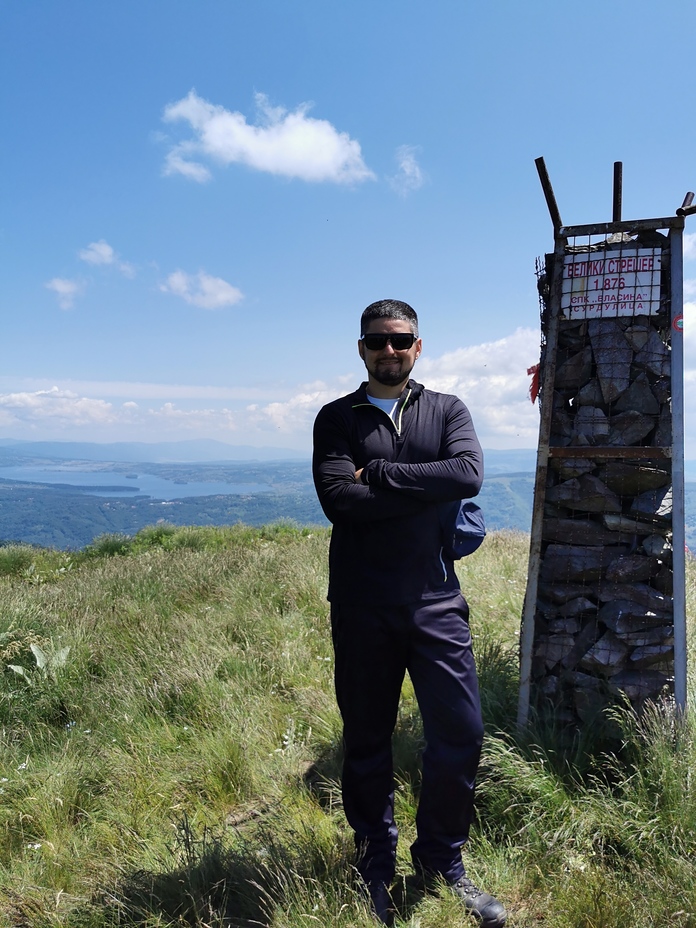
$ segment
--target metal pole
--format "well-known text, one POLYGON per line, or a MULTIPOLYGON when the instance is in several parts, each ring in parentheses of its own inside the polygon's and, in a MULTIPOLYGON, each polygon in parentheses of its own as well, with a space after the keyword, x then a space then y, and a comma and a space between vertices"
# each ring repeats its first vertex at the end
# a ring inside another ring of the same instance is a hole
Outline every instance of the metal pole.
POLYGON ((555 196, 545 164, 543 156, 535 159, 535 163, 551 218, 555 233, 557 233, 562 226, 562 222, 555 196))
MULTIPOLYGON (((596 236, 606 236, 621 232, 636 234, 642 231, 654 231, 659 229, 682 228, 681 215, 649 219, 621 221, 616 223, 608 222, 580 225, 563 226, 561 232, 569 238, 574 237, 580 237, 589 235, 596 236)), ((696 211, 696 206, 688 209, 696 211)))
POLYGON ((618 161, 614 162, 613 181, 613 222, 620 222, 622 211, 622 162, 618 161))
POLYGON ((543 379, 541 395, 541 414, 534 495, 534 506, 532 520, 527 584, 524 601, 520 642, 520 686, 517 722, 519 728, 524 728, 528 722, 530 698, 532 660, 541 555, 543 520, 549 456, 549 448, 553 410, 553 389, 555 381, 560 310, 561 305, 566 237, 556 235, 553 263, 553 275, 547 309, 548 317, 547 337, 543 362, 543 379))
POLYGON ((694 192, 689 191, 685 196, 682 206, 676 210, 676 216, 684 216, 689 215, 696 211, 696 209, 692 206, 694 198, 694 192))
POLYGON ((685 579, 685 519, 684 496, 684 400, 683 367, 684 348, 683 341, 683 244, 682 229, 671 227, 669 236, 671 259, 671 354, 672 424, 672 453, 673 504, 672 523, 673 551, 673 582, 675 697, 676 704, 682 712, 687 708, 687 657, 685 579))

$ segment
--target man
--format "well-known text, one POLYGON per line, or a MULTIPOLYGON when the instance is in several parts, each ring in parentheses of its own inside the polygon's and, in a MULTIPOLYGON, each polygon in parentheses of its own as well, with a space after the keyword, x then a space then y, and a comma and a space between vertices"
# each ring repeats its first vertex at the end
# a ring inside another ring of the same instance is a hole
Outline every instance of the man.
POLYGON ((499 901, 475 887, 465 874, 460 851, 468 836, 483 732, 477 680, 468 625, 468 609, 452 564, 442 552, 440 504, 476 496, 483 477, 482 452, 467 409, 458 397, 432 392, 409 378, 422 347, 415 310, 402 301, 384 300, 369 305, 362 315, 358 350, 369 376, 356 392, 323 406, 315 421, 313 475, 321 506, 333 526, 329 559, 329 588, 337 699, 344 725, 343 799, 346 816, 355 833, 358 867, 378 919, 391 925, 394 913, 389 888, 394 877, 397 833, 393 815, 394 790, 391 745, 404 673, 409 672, 422 716, 426 743, 415 842, 410 850, 415 868, 429 890, 445 881, 484 928, 501 928, 507 916, 499 901))

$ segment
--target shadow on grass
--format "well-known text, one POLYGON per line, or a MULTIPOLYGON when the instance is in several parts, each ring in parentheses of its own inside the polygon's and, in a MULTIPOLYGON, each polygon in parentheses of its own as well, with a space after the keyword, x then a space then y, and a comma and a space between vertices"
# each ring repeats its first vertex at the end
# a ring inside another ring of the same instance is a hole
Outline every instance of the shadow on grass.
MULTIPOLYGON (((283 814, 266 809, 249 824, 218 837, 207 831, 196 837, 185 819, 181 824, 176 843, 157 869, 127 873, 114 890, 104 893, 99 903, 102 913, 107 912, 112 923, 122 926, 186 925, 210 928, 267 928, 273 920, 273 912, 294 903, 311 912, 313 898, 332 897, 325 905, 338 912, 342 902, 357 906, 352 840, 348 829, 332 838, 317 839, 300 824, 294 827, 283 814)), ((518 677, 516 655, 493 641, 483 641, 476 647, 484 717, 489 730, 514 731, 518 677)), ((414 701, 403 701, 393 739, 394 768, 397 781, 409 785, 417 803, 421 781, 420 764, 424 743, 420 716, 414 701)), ((326 812, 340 811, 340 780, 343 755, 341 741, 326 742, 303 775, 303 786, 326 812)), ((409 920, 423 899, 423 891, 415 877, 401 875, 393 887, 394 902, 402 919, 409 920)))
MULTIPOLYGON (((295 841, 286 833, 279 841, 262 828, 250 841, 237 848, 226 849, 215 840, 205 838, 189 849, 192 860, 160 871, 138 871, 126 877, 115 891, 104 895, 100 908, 108 911, 109 924, 139 928, 154 925, 187 925, 193 928, 269 928, 279 908, 300 913, 299 918, 330 918, 324 924, 354 925, 353 916, 362 909, 368 922, 367 908, 354 868, 347 862, 346 847, 337 842, 335 855, 329 860, 308 843, 306 835, 295 841)), ((400 918, 409 920, 425 894, 414 876, 397 879, 393 889, 393 898, 400 918)))
MULTIPOLYGON (((416 796, 420 792, 421 775, 421 759, 425 744, 420 716, 417 711, 407 709, 400 713, 392 740, 392 747, 394 772, 397 782, 409 784, 416 796)), ((340 784, 343 760, 343 748, 341 742, 334 742, 325 745, 320 749, 314 761, 306 770, 303 778, 305 786, 316 800, 325 810, 335 808, 340 802, 341 789, 340 784)))
POLYGON ((180 826, 177 844, 172 850, 170 859, 163 860, 160 871, 139 870, 125 876, 114 890, 103 894, 100 905, 113 914, 112 922, 119 925, 142 926, 161 923, 216 928, 249 928, 269 925, 272 919, 272 897, 269 891, 268 867, 257 846, 225 847, 220 839, 205 831, 200 839, 194 837, 186 820, 180 826))
MULTIPOLYGON (((303 919, 318 909, 332 913, 361 907, 353 881, 352 844, 346 830, 328 828, 315 831, 316 819, 297 814, 293 804, 280 803, 263 803, 238 815, 216 834, 206 828, 197 836, 186 817, 180 822, 175 843, 160 859, 156 868, 125 874, 115 887, 102 892, 89 908, 100 915, 99 926, 104 924, 142 928, 168 925, 214 928, 268 928, 280 910, 298 912, 303 919)), ((76 928, 91 925, 85 912, 70 924, 76 928)))
MULTIPOLYGON (((175 843, 155 868, 126 873, 114 888, 102 891, 85 912, 77 913, 70 925, 90 925, 89 915, 99 913, 100 923, 137 928, 154 925, 186 925, 207 928, 268 928, 278 908, 290 907, 311 912, 316 899, 324 911, 360 910, 354 866, 352 835, 347 827, 315 836, 311 825, 292 818, 292 812, 281 804, 261 805, 257 810, 236 820, 219 835, 207 830, 197 836, 186 818, 180 823, 175 843)), ((303 786, 327 813, 340 810, 341 743, 328 743, 302 777, 303 786)), ((413 780, 414 790, 420 786, 419 759, 423 744, 418 715, 402 715, 394 735, 396 776, 413 780)), ((402 917, 408 918, 423 896, 409 876, 398 881, 393 892, 402 917)))

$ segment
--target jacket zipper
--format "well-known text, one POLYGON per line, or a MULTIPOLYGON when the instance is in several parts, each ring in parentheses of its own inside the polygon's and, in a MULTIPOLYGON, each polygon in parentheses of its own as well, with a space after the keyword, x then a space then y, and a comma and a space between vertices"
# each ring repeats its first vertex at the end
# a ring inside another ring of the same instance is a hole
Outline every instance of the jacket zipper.
POLYGON ((386 415, 394 428, 398 437, 402 436, 401 435, 402 419, 404 410, 410 397, 412 390, 410 387, 397 414, 398 422, 393 420, 389 414, 371 402, 356 404, 352 407, 354 409, 363 406, 367 406, 378 410, 385 415, 386 415))
POLYGON ((448 576, 446 566, 443 557, 443 549, 441 546, 439 553, 439 559, 442 567, 443 573, 443 582, 447 582, 448 576))

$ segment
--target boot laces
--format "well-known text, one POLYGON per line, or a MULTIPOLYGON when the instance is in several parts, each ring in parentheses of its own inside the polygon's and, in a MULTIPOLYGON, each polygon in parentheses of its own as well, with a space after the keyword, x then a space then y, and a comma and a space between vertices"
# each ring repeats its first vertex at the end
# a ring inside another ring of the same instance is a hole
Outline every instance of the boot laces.
POLYGON ((484 895, 484 891, 479 888, 468 876, 464 875, 453 885, 458 888, 462 889, 467 895, 472 897, 484 895))

